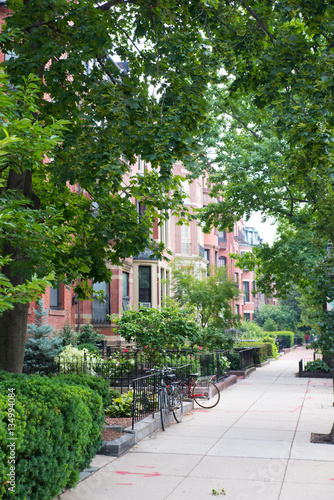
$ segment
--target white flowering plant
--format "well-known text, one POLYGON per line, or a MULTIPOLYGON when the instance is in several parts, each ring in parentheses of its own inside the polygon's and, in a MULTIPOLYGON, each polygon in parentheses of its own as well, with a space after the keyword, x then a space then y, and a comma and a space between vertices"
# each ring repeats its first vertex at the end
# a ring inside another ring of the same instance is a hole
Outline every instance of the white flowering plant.
POLYGON ((96 370, 100 364, 101 360, 98 356, 92 354, 85 348, 80 350, 72 345, 67 345, 63 351, 59 355, 55 360, 59 365, 59 369, 60 373, 86 373, 90 375, 96 375, 96 370))
POLYGON ((221 368, 224 373, 230 368, 231 364, 227 357, 223 355, 221 355, 219 359, 221 368))

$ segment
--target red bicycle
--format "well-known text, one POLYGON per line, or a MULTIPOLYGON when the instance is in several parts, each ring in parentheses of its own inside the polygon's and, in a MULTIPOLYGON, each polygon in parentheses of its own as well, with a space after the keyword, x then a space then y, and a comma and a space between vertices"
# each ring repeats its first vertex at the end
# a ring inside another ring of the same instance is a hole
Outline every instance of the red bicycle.
POLYGON ((214 383, 215 375, 206 377, 198 377, 198 373, 196 374, 190 374, 191 379, 189 385, 182 381, 180 384, 180 387, 182 392, 186 398, 192 398, 200 406, 204 408, 213 408, 219 403, 220 399, 220 392, 216 384, 214 383))

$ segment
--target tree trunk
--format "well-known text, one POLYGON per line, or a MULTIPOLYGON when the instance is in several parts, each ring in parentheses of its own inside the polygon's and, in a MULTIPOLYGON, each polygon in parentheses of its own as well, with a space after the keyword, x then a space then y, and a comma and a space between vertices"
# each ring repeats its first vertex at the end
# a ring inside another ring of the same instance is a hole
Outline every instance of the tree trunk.
MULTIPOLYGON (((0 317, 0 370, 4 370, 14 373, 22 373, 26 338, 29 303, 24 304, 16 303, 14 309, 5 311, 0 317)), ((15 286, 23 284, 28 276, 23 276, 22 273, 15 269, 15 262, 28 262, 29 258, 14 244, 9 240, 4 243, 1 252, 3 256, 10 256, 14 263, 10 263, 2 268, 1 271, 10 281, 15 286)), ((32 171, 27 169, 23 172, 19 172, 12 169, 9 172, 7 182, 7 189, 19 192, 32 201, 35 209, 39 209, 39 199, 33 194, 32 175, 32 171)))
POLYGON ((25 347, 27 327, 27 323, 29 304, 15 304, 14 309, 5 311, 1 317, 0 315, 0 369, 3 370, 14 373, 22 373, 25 347))

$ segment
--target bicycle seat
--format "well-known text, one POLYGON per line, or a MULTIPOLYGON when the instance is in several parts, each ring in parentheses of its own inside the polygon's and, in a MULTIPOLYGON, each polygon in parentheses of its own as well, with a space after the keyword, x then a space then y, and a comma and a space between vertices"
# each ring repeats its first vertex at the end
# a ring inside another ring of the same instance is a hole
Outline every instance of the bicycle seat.
POLYGON ((176 375, 174 374, 166 374, 165 376, 170 379, 175 379, 176 377, 176 375))
POLYGON ((196 379, 199 375, 199 373, 193 373, 195 374, 190 374, 190 377, 195 377, 196 379))

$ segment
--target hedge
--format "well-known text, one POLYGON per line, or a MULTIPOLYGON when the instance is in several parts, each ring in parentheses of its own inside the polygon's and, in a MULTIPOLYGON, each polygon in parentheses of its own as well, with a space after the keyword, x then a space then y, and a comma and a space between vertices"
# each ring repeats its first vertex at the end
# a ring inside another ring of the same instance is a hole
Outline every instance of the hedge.
POLYGON ((64 382, 70 384, 81 385, 86 386, 95 391, 101 396, 103 401, 103 405, 105 408, 109 406, 111 401, 110 392, 110 382, 102 377, 89 375, 84 373, 79 374, 57 374, 54 378, 55 381, 64 382))
POLYGON ((101 431, 104 420, 104 412, 101 396, 87 387, 67 383, 63 380, 54 380, 45 376, 33 375, 10 374, 6 372, 0 372, 0 478, 0 498, 20 500, 52 500, 65 488, 73 487, 79 481, 79 472, 88 466, 102 444, 101 431), (15 429, 11 432, 8 394, 15 394, 15 429), (8 445, 15 443, 15 466, 10 463, 13 454, 8 445), (11 492, 9 479, 15 480, 15 490, 11 492), (9 477, 10 467, 15 467, 15 476, 9 477), (15 432, 15 442, 11 434, 15 432))
POLYGON ((242 348, 249 347, 254 348, 253 356, 253 360, 254 364, 258 364, 262 363, 268 359, 275 357, 277 351, 275 347, 272 343, 268 342, 264 342, 258 341, 247 342, 243 341, 242 343, 238 344, 238 347, 244 347, 242 348))
POLYGON ((277 337, 277 341, 284 338, 286 339, 287 346, 288 348, 293 346, 294 344, 294 336, 295 336, 294 332, 288 331, 276 331, 278 332, 273 332, 275 333, 277 337))

